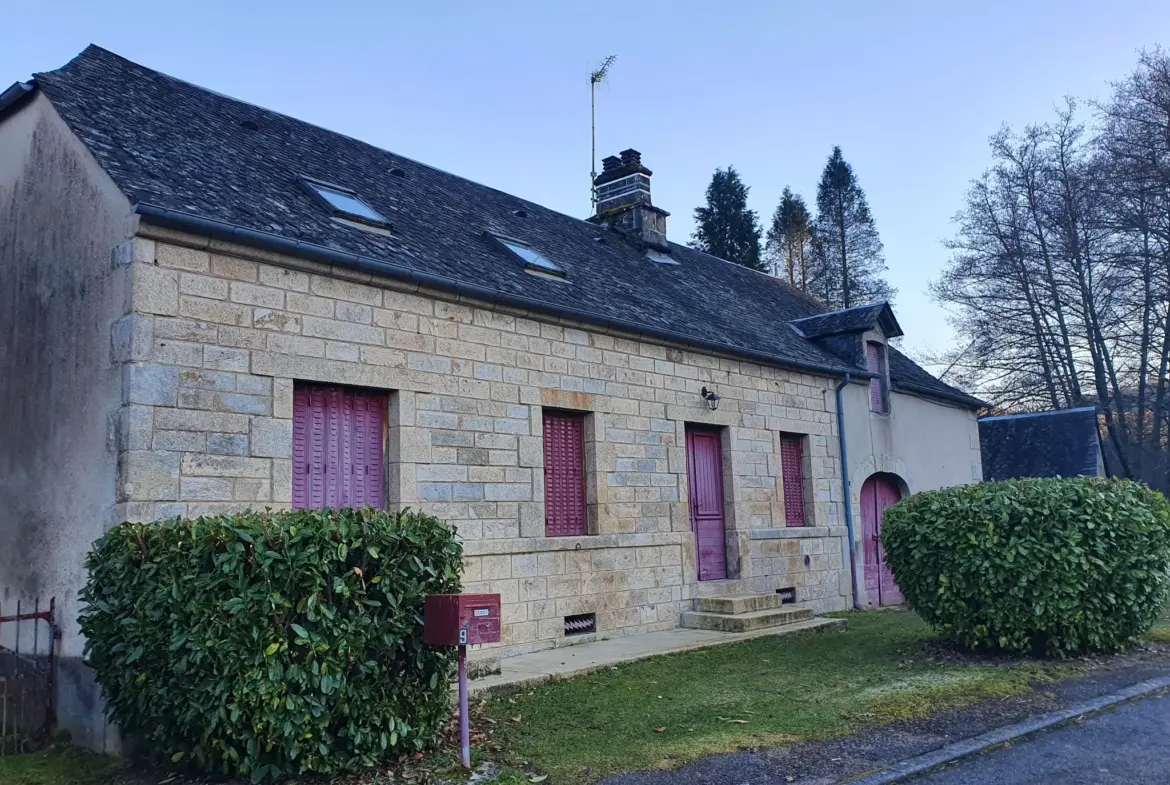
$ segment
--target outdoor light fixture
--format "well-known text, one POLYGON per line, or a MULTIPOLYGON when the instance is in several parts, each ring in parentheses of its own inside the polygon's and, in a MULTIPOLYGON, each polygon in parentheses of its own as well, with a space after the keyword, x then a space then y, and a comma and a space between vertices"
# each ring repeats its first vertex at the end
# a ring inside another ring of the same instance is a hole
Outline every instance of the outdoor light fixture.
POLYGON ((718 407, 720 396, 712 390, 708 390, 705 386, 701 389, 700 396, 705 401, 710 410, 715 411, 718 407))

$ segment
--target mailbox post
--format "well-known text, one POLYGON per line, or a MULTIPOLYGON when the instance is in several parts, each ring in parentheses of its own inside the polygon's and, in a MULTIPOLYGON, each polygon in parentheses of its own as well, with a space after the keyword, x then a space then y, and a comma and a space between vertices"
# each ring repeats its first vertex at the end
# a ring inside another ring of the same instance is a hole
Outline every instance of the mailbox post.
POLYGON ((464 766, 470 768, 470 750, 466 650, 468 645, 500 642, 500 594, 450 594, 427 596, 424 608, 424 643, 435 646, 458 646, 458 679, 460 714, 462 762, 464 766))

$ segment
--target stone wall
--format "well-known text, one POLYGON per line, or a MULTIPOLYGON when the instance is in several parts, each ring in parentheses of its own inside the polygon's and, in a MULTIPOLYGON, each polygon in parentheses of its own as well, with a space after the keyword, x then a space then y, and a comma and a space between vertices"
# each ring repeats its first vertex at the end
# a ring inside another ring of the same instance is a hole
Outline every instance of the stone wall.
POLYGON ((836 445, 832 379, 773 368, 445 300, 440 294, 400 291, 392 281, 144 226, 126 253, 134 282, 129 312, 117 329, 125 345, 118 496, 124 518, 138 520, 217 513, 247 507, 288 508, 291 497, 293 386, 296 379, 385 389, 391 393, 387 488, 391 505, 419 507, 458 525, 466 549, 465 591, 502 594, 504 644, 516 651, 562 643, 564 615, 596 612, 599 636, 671 628, 694 596, 796 587, 798 599, 822 611, 845 606, 849 583, 841 562, 840 467, 836 445), (723 425, 730 580, 698 584, 687 506, 685 427, 686 422, 723 425), (587 411, 587 498, 590 536, 544 537, 542 408, 587 411), (785 531, 778 459, 780 433, 806 434, 810 528, 785 531), (718 412, 710 412, 698 394, 707 385, 723 396, 718 412))
MULTIPOLYGON (((76 621, 78 591, 85 579, 84 560, 91 543, 115 523, 116 452, 111 435, 111 421, 121 403, 121 380, 111 359, 110 324, 122 315, 128 288, 125 270, 112 264, 112 253, 133 234, 135 223, 129 203, 42 94, 36 94, 0 123, 0 412, 0 603, 6 616, 21 602, 29 609, 38 596, 44 606, 55 597, 59 628, 56 709, 59 727, 70 732, 75 743, 110 753, 118 750, 117 736, 104 721, 100 691, 82 657, 85 642, 76 621)), ((12 647, 16 624, 0 628, 0 645, 12 647)), ((33 625, 22 625, 25 651, 29 647, 33 625)), ((47 638, 42 628, 40 651, 43 655, 47 638)))

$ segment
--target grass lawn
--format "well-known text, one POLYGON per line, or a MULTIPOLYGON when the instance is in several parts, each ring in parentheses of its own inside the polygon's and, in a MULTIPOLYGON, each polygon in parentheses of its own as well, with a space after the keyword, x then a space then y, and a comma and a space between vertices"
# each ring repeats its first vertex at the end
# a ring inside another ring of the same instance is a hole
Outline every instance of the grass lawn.
POLYGON ((1161 620, 1156 623, 1150 631, 1147 637, 1151 641, 1162 643, 1170 643, 1170 605, 1168 605, 1165 610, 1161 620))
POLYGON ((798 636, 762 638, 730 646, 652 659, 537 688, 531 692, 489 699, 485 707, 498 743, 518 761, 524 761, 556 783, 586 781, 621 771, 669 767, 708 754, 760 747, 775 747, 798 740, 840 735, 858 727, 929 715, 939 710, 983 699, 1026 693, 1033 683, 1074 675, 1072 667, 1038 662, 976 666, 960 658, 931 657, 923 645, 935 637, 916 615, 902 611, 848 613, 849 629, 798 636))
POLYGON ((41 752, 15 756, 0 756, 0 785, 97 785, 106 783, 121 767, 118 761, 108 757, 92 753, 66 745, 55 745, 41 752))
MULTIPOLYGON (((547 773, 549 784, 588 782, 616 772, 670 767, 712 753, 779 746, 799 740, 845 735, 859 728, 919 717, 983 699, 1024 694, 1035 684, 1078 675, 1077 664, 1025 660, 975 661, 933 645, 934 635, 912 612, 848 613, 849 629, 793 636, 767 637, 722 647, 655 658, 473 704, 473 745, 477 756, 488 755, 506 766, 501 785, 531 783, 547 773)), ((42 753, 0 758, 0 785, 142 785, 142 772, 120 771, 116 761, 60 745, 42 753)), ((355 777, 353 784, 429 780, 419 772, 399 772, 393 776, 355 777)), ((450 749, 419 764, 425 769, 442 770, 455 751, 450 749)), ((1151 640, 1170 641, 1170 616, 1151 631, 1151 640)), ((180 776, 172 785, 189 782, 180 776)))

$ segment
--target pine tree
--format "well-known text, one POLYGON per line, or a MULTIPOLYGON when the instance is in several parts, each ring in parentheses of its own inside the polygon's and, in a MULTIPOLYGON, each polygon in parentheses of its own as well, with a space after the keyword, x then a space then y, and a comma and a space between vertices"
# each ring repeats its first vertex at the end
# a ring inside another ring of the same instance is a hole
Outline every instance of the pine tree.
POLYGON ((808 266, 811 260, 813 235, 810 216, 803 198, 799 194, 795 194, 786 185, 768 231, 765 252, 772 274, 778 277, 786 277, 789 283, 803 290, 807 290, 808 278, 808 266))
POLYGON ((706 206, 695 209, 694 215, 697 227, 691 238, 692 247, 752 269, 766 271, 767 267, 761 260, 760 243, 761 233, 757 213, 747 208, 747 197, 749 189, 740 179, 734 167, 730 166, 725 170, 717 169, 706 192, 706 206))
POLYGON ((866 303, 892 300, 895 292, 882 277, 886 269, 880 240, 864 192, 859 185, 851 167, 843 158, 840 147, 835 146, 824 169, 817 193, 817 214, 814 226, 814 253, 809 272, 808 291, 831 307, 844 308, 866 303))

